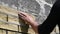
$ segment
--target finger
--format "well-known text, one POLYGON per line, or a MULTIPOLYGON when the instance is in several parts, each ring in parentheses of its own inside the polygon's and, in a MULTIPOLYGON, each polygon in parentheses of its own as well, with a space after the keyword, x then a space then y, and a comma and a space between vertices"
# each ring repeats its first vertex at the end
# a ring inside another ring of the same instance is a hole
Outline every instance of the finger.
POLYGON ((25 17, 23 18, 27 17, 21 14, 19 14, 18 15, 20 18, 25 17))
POLYGON ((24 12, 20 12, 21 14, 28 15, 28 14, 24 12))
POLYGON ((19 14, 18 15, 19 17, 23 17, 19 14))
POLYGON ((18 14, 23 13, 21 14, 27 15, 27 13, 21 11, 19 12, 18 13, 18 14))
POLYGON ((24 12, 18 12, 18 14, 19 18, 25 20, 26 16, 24 12), (24 13, 24 14, 23 15, 23 13, 24 13))
POLYGON ((19 13, 22 15, 26 17, 26 15, 22 13, 19 13))
POLYGON ((26 17, 26 13, 24 12, 18 12, 18 14, 20 14, 26 17))
POLYGON ((19 15, 19 19, 25 20, 26 17, 19 15))

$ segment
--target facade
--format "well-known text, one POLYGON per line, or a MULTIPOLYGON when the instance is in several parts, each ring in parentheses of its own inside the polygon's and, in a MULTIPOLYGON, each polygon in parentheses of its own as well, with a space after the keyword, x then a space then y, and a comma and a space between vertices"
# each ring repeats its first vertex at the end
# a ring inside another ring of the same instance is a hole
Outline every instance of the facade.
MULTIPOLYGON (((21 20, 18 19, 18 14, 17 14, 17 10, 14 10, 14 9, 5 6, 0 5, 0 29, 2 29, 0 30, 0 34, 18 34, 18 33, 31 33, 31 30, 34 33, 34 31, 31 28, 27 29, 26 25, 20 25, 19 21, 21 22, 21 20), (26 32, 26 30, 29 30, 26 32), (17 32, 19 32, 17 33, 17 32), (13 11, 13 12, 12 11, 13 11), (22 27, 23 26, 23 27, 22 27), (22 29, 21 29, 22 28, 22 29), (24 30, 23 29, 24 29, 24 30)), ((23 23, 23 22, 22 23, 23 23)))

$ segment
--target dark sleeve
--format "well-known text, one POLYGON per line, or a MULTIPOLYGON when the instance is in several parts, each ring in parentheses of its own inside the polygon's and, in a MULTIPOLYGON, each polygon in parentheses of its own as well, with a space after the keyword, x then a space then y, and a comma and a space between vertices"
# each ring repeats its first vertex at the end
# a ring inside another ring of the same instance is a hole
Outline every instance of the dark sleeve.
MULTIPOLYGON (((59 8, 58 7, 60 7, 60 5, 58 5, 58 3, 56 3, 53 6, 51 10, 51 11, 48 17, 47 18, 41 25, 38 26, 38 32, 39 32, 39 34, 50 34, 52 31, 53 30, 57 23, 57 20, 58 20, 58 13, 60 12, 58 10, 59 8)), ((60 3, 60 2, 59 2, 60 3)))
POLYGON ((38 26, 38 30, 39 34, 50 34, 56 25, 57 24, 55 20, 54 22, 53 18, 52 20, 48 20, 44 21, 44 23, 38 26))

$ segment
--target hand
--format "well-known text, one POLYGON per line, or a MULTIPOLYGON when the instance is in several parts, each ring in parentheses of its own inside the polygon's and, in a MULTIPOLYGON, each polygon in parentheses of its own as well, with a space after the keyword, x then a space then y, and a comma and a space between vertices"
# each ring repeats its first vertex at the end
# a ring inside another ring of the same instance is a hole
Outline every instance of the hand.
POLYGON ((31 15, 24 12, 18 12, 20 18, 25 21, 29 24, 30 24, 36 20, 34 19, 33 18, 31 15))
POLYGON ((31 25, 31 26, 36 33, 38 33, 38 26, 39 24, 34 20, 32 16, 26 13, 22 12, 18 12, 19 17, 23 20, 27 22, 27 24, 31 25))

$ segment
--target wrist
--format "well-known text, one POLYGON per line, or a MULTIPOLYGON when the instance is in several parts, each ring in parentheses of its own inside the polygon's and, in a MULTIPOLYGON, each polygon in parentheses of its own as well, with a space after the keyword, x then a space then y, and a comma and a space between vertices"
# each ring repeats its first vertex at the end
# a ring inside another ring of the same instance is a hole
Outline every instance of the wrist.
POLYGON ((33 22, 32 21, 31 26, 35 32, 36 33, 38 33, 38 28, 39 24, 37 22, 33 22))
POLYGON ((32 21, 30 24, 31 25, 36 26, 40 25, 35 21, 32 21))

